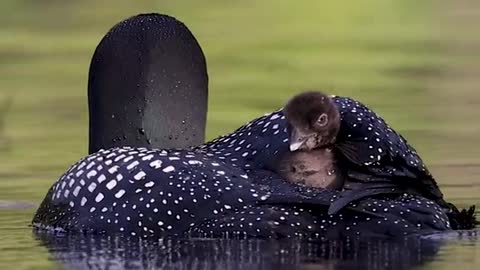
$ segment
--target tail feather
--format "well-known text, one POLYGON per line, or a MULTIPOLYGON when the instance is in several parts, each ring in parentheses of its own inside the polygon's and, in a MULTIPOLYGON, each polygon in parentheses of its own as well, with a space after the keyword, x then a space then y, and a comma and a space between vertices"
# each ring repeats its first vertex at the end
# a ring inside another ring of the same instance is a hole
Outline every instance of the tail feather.
POLYGON ((449 202, 450 209, 449 213, 446 214, 449 218, 452 229, 457 230, 465 230, 474 229, 476 226, 480 224, 480 223, 477 219, 475 213, 475 205, 470 206, 468 209, 457 210, 459 209, 454 205, 450 203, 449 202))

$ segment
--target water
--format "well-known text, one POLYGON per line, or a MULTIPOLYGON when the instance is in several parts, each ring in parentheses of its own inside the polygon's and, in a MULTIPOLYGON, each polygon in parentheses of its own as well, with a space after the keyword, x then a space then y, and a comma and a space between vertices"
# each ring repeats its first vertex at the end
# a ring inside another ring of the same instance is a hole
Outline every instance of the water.
POLYGON ((6 248, 2 238, 3 270, 14 265, 23 269, 152 269, 324 269, 410 269, 414 267, 422 267, 426 269, 451 269, 455 267, 462 269, 474 269, 478 262, 479 245, 478 231, 473 231, 460 233, 456 232, 425 237, 415 236, 392 240, 368 239, 356 241, 261 240, 257 239, 241 240, 207 239, 174 239, 168 238, 156 240, 148 239, 113 237, 55 236, 48 234, 32 234, 27 230, 18 228, 10 232, 16 243, 17 248, 6 248))
MULTIPOLYGON (((339 241, 331 242, 282 240, 278 241, 252 240, 162 239, 156 242, 134 239, 104 238, 84 238, 80 237, 64 238, 52 238, 41 236, 37 239, 47 247, 54 258, 60 262, 63 267, 70 269, 96 269, 100 268, 119 269, 123 268, 132 269, 154 268, 169 269, 312 269, 324 268, 333 269, 408 269, 414 266, 425 265, 433 261, 436 257, 445 247, 445 243, 439 240, 413 238, 390 241, 339 241)), ((465 236, 465 243, 475 244, 476 236, 465 236)))
POLYGON ((475 233, 438 235, 426 238, 415 237, 393 241, 370 240, 359 243, 328 243, 303 241, 174 239, 150 240, 66 237, 60 238, 33 234, 29 224, 36 208, 50 186, 68 166, 87 153, 87 133, 86 89, 88 65, 95 46, 110 27, 121 19, 142 12, 161 12, 176 16, 187 24, 199 41, 206 54, 210 78, 210 93, 207 138, 212 138, 230 131, 253 118, 280 107, 291 95, 306 88, 319 88, 332 94, 353 96, 367 104, 379 113, 414 145, 436 178, 449 201, 464 207, 471 204, 480 204, 480 148, 478 144, 480 109, 480 63, 478 27, 480 12, 478 1, 422 1, 368 0, 352 2, 347 6, 339 3, 309 0, 301 3, 281 0, 248 1, 113 1, 3 0, 0 4, 0 152, 0 269, 103 268, 115 269, 128 266, 135 269, 159 266, 175 269, 315 269, 322 268, 403 269, 415 267, 429 269, 477 269, 480 265, 480 242, 475 233))

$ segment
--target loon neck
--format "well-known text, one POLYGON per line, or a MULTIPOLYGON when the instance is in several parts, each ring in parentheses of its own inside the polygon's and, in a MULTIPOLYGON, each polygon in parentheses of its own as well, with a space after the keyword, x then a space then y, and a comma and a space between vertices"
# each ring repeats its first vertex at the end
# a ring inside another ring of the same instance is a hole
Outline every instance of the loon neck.
POLYGON ((208 90, 208 78, 205 57, 196 39, 185 25, 172 17, 156 14, 143 14, 128 19, 115 25, 104 37, 97 47, 92 59, 89 72, 88 94, 89 110, 89 152, 92 153, 104 148, 123 146, 159 148, 183 148, 198 145, 204 142, 207 110, 208 90))

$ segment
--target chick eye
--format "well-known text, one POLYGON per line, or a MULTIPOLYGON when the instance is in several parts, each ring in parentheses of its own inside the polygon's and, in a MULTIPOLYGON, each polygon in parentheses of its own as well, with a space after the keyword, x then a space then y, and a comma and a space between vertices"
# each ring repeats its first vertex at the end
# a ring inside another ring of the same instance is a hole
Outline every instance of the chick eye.
POLYGON ((317 120, 317 124, 320 126, 325 126, 328 122, 328 116, 324 113, 320 115, 317 120))

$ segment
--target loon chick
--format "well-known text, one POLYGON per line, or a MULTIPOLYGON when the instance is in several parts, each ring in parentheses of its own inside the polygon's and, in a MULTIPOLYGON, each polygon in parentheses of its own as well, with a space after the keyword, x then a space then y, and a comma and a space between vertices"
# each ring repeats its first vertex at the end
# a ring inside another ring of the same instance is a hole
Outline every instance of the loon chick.
POLYGON ((334 143, 340 128, 340 115, 332 100, 326 96, 313 99, 307 95, 298 99, 293 99, 286 105, 284 110, 290 133, 290 148, 291 152, 287 152, 280 156, 273 164, 272 169, 289 182, 298 183, 313 187, 321 188, 338 189, 343 187, 344 181, 339 165, 331 148, 327 148, 334 143), (303 104, 309 102, 313 103, 310 107, 303 104))
POLYGON ((303 151, 287 152, 274 162, 273 171, 277 172, 282 178, 289 182, 317 188, 339 189, 343 186, 344 180, 340 173, 337 162, 334 160, 332 149, 328 148, 321 148, 308 151, 303 151))
POLYGON ((335 143, 341 124, 340 113, 334 102, 330 97, 318 92, 308 92, 295 96, 287 102, 284 108, 285 116, 289 124, 290 138, 290 151, 303 150, 311 150, 315 148, 322 148, 335 143))
MULTIPOLYGON (((359 102, 352 99, 339 97, 330 97, 323 93, 311 91, 299 94, 293 97, 286 105, 284 109, 286 118, 291 127, 289 136, 291 150, 310 150, 335 145, 336 158, 340 159, 348 179, 345 185, 345 189, 353 189, 351 193, 344 194, 344 198, 333 203, 330 209, 330 213, 334 213, 350 202, 349 196, 359 189, 366 190, 387 184, 397 186, 408 192, 414 192, 433 200, 453 214, 458 212, 455 206, 445 201, 441 192, 436 182, 415 150, 400 134, 395 131, 378 115, 359 102)), ((363 194, 368 196, 368 191, 363 194)))

